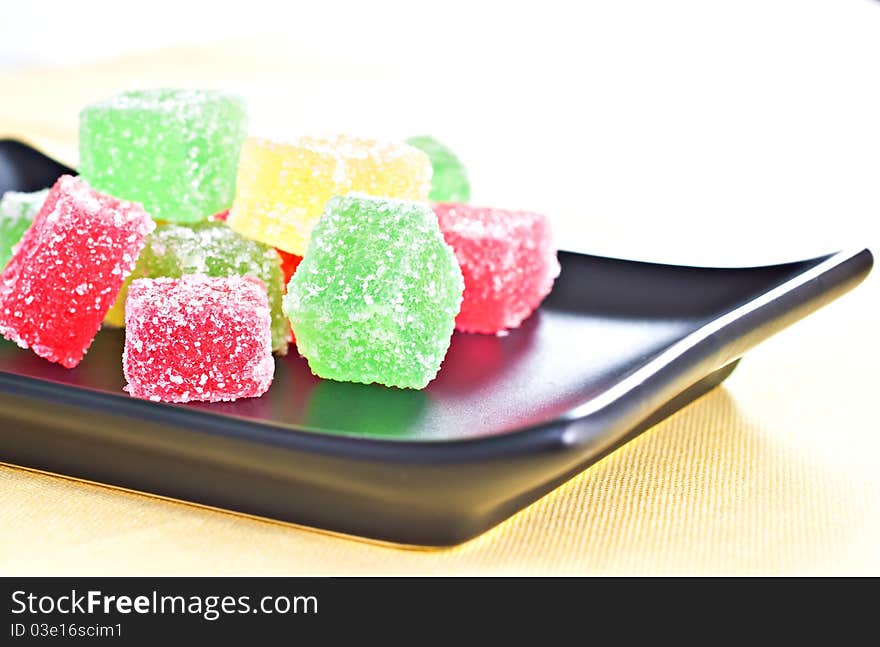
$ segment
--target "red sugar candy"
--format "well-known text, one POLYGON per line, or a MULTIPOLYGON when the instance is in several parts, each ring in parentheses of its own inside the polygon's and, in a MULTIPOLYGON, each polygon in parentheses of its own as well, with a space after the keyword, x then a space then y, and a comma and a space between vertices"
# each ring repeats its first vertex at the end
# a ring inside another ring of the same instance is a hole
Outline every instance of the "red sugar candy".
POLYGON ((281 265, 284 278, 284 286, 286 292, 286 287, 297 268, 302 260, 302 257, 277 249, 276 249, 281 259, 281 265))
POLYGON ((274 362, 271 352, 271 318, 265 287, 258 279, 247 277, 210 278, 196 273, 179 278, 138 279, 131 283, 126 304, 126 329, 123 369, 128 385, 124 388, 134 397, 166 402, 227 401, 262 395, 271 385, 274 374, 274 362))
MULTIPOLYGON (((280 259, 283 276, 284 285, 283 290, 286 294, 288 284, 302 260, 302 257, 284 251, 276 248, 280 259)), ((289 336, 289 342, 295 345, 296 341, 295 336, 291 328, 289 336)))
POLYGON ((549 293, 560 270, 548 220, 542 215, 536 213, 477 207, 462 204, 438 203, 434 207, 444 239, 454 250, 463 274, 465 286, 462 306, 455 323, 457 331, 480 333, 499 333, 519 326, 538 306, 549 293))
POLYGON ((83 358, 126 277, 131 271, 148 235, 156 226, 139 204, 120 200, 93 190, 82 180, 66 175, 60 177, 49 193, 45 203, 14 251, 13 257, 0 275, 0 334, 25 348, 29 347, 38 355, 69 368, 75 367, 83 358))

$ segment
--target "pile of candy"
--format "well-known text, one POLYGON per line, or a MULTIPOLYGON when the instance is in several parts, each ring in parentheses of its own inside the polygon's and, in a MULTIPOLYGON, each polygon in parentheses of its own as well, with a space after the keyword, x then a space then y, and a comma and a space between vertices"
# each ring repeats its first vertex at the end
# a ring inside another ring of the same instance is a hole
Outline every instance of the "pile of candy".
POLYGON ((560 270, 547 219, 539 214, 469 206, 470 186, 465 167, 451 150, 429 136, 391 143, 346 136, 276 140, 247 137, 247 114, 242 99, 222 92, 191 90, 155 90, 124 93, 85 108, 80 115, 80 177, 62 176, 51 189, 30 194, 7 192, 0 202, 0 334, 47 359, 72 369, 81 361, 102 325, 125 326, 123 368, 130 396, 168 402, 232 400, 263 395, 273 382, 274 354, 285 355, 293 342, 316 376, 328 379, 422 389, 438 374, 454 331, 503 335, 526 319, 549 293, 560 270))

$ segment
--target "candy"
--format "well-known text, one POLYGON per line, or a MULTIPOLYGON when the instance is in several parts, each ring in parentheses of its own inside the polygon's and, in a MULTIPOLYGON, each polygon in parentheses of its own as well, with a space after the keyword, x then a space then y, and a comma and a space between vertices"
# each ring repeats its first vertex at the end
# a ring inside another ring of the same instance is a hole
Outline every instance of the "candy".
MULTIPOLYGON (((161 225, 149 236, 130 279, 167 277, 178 278, 187 274, 204 274, 211 277, 250 276, 261 279, 266 289, 272 318, 272 347, 278 354, 286 354, 290 330, 290 326, 281 308, 281 299, 284 285, 280 259, 275 249, 247 239, 229 229, 224 222, 206 222, 189 225, 161 225)), ((125 296, 123 289, 105 321, 116 326, 124 324, 125 296)))
POLYGON ((80 174, 95 188, 123 199, 141 202, 148 213, 156 219, 182 223, 199 221, 230 207, 235 193, 235 179, 240 149, 246 133, 246 108, 241 98, 218 91, 162 89, 121 93, 107 100, 89 105, 80 112, 80 174))
POLYGON ((357 194, 331 198, 315 228, 307 253, 288 286, 283 308, 290 318, 299 349, 315 375, 333 380, 382 384, 404 388, 423 388, 436 376, 448 348, 462 296, 463 280, 452 249, 444 242, 430 207, 418 202, 376 198, 357 194))
POLYGON ((466 332, 497 333, 516 327, 535 310, 550 291, 560 270, 548 220, 540 214, 442 203, 434 206, 444 238, 454 249, 463 273, 465 285, 463 304, 456 320, 456 329, 466 332))
MULTIPOLYGON (((292 277, 295 273, 303 258, 275 248, 281 259, 281 266, 284 279, 284 293, 286 293, 289 282, 292 277)), ((289 343, 296 343, 296 339, 290 327, 289 343)))
POLYGON ((355 191, 371 195, 416 200, 426 200, 430 186, 431 168, 429 159, 423 152, 401 143, 387 143, 345 136, 331 137, 304 137, 287 142, 251 138, 246 141, 242 150, 235 201, 228 218, 230 227, 247 237, 272 245, 284 251, 300 256, 304 254, 313 227, 328 200, 333 196, 355 191))
POLYGON ((12 248, 22 237, 45 201, 49 189, 28 193, 9 191, 5 192, 0 200, 0 271, 7 264, 12 256, 12 248))
POLYGON ((467 202, 470 198, 470 185, 465 167, 453 151, 437 140, 427 135, 409 138, 406 143, 423 151, 429 156, 433 169, 429 199, 436 202, 467 202))
POLYGON ((126 309, 126 330, 123 357, 123 372, 128 383, 125 389, 132 397, 171 402, 210 401, 231 401, 239 398, 260 396, 269 388, 274 376, 274 363, 271 352, 270 311, 264 286, 257 278, 245 277, 211 278, 200 273, 178 278, 138 279, 131 282, 126 309))
POLYGON ((135 267, 131 274, 127 277, 120 289, 115 300, 105 315, 103 322, 104 326, 119 328, 124 327, 125 313, 125 303, 127 298, 129 285, 136 277, 137 267, 135 267))
MULTIPOLYGON (((129 276, 124 283, 118 295, 116 300, 106 314, 104 321, 105 325, 118 328, 124 327, 124 322, 125 312, 124 308, 130 282, 136 278, 142 277, 158 278, 158 276, 152 276, 142 271, 136 266, 135 270, 129 276)), ((213 215, 208 218, 208 222, 213 221, 218 221, 225 222, 228 213, 228 209, 213 215)), ((178 272, 172 276, 180 276, 183 272, 178 272)), ((267 279, 269 285, 271 285, 271 280, 267 279)))
POLYGON ((284 278, 285 291, 286 287, 302 260, 301 256, 290 254, 281 250, 276 250, 281 258, 281 265, 284 278))
POLYGON ((132 269, 146 237, 155 226, 139 204, 121 201, 93 190, 81 179, 63 175, 51 189, 44 204, 0 276, 0 334, 24 347, 30 347, 37 355, 71 368, 78 364, 90 345, 125 278, 132 269))

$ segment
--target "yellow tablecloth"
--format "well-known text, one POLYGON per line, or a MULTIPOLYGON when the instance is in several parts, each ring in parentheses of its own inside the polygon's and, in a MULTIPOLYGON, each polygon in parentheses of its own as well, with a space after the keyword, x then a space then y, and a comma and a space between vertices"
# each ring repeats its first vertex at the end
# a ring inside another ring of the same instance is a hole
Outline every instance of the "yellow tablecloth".
MULTIPOLYGON (((0 574, 607 574, 810 574, 880 572, 880 426, 875 408, 880 360, 876 338, 880 325, 880 292, 876 272, 858 289, 751 352, 728 382, 481 537, 454 549, 422 551, 393 548, 0 465, 0 574)), ((311 97, 344 97, 347 84, 374 78, 385 83, 379 71, 305 59, 267 44, 249 42, 204 49, 182 48, 74 68, 25 71, 1 75, 0 134, 20 136, 74 164, 78 107, 124 87, 191 84, 234 87, 257 99, 265 122, 299 118, 308 128, 332 125, 301 106, 311 97)), ((565 245, 615 253, 614 242, 634 239, 632 224, 598 214, 586 223, 582 214, 555 210, 565 245), (571 239, 581 230, 587 245, 571 239)), ((625 255, 644 257, 659 244, 667 260, 694 261, 696 243, 680 234, 689 216, 683 215, 665 238, 645 220, 637 222, 645 235, 625 249, 625 255)), ((732 249, 715 242, 721 263, 786 260, 819 250, 799 250, 765 228, 749 246, 732 249)), ((482 200, 504 203, 502 192, 512 184, 479 169, 478 151, 470 150, 474 180, 483 179, 482 200)), ((875 242, 873 226, 849 224, 864 246, 875 242)), ((750 222, 743 220, 729 230, 733 237, 750 222)), ((790 230, 791 221, 780 221, 776 232, 790 230)), ((403 128, 430 129, 430 125, 411 123, 403 128)), ((459 142, 470 135, 462 129, 459 142)))

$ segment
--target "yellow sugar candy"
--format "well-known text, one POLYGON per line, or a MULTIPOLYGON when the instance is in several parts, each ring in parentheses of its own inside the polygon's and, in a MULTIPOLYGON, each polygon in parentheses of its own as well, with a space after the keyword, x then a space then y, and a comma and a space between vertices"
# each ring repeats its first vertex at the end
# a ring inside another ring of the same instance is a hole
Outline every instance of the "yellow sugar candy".
POLYGON ((347 136, 305 137, 283 142, 259 138, 249 138, 243 146, 239 166, 236 197, 227 222, 231 228, 244 236, 273 246, 290 253, 302 256, 307 248, 312 229, 330 198, 352 192, 391 198, 426 201, 430 190, 432 168, 429 157, 421 151, 404 143, 379 141, 347 136))
POLYGON ((127 296, 129 286, 134 277, 132 273, 124 282, 116 299, 104 317, 103 323, 112 327, 121 328, 125 326, 125 303, 127 296))

